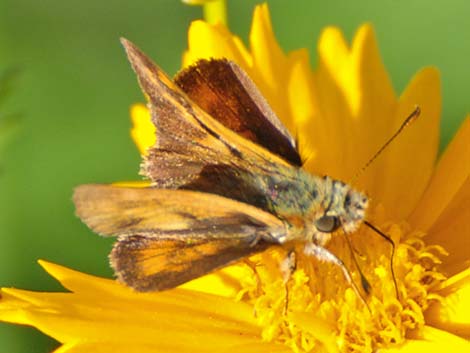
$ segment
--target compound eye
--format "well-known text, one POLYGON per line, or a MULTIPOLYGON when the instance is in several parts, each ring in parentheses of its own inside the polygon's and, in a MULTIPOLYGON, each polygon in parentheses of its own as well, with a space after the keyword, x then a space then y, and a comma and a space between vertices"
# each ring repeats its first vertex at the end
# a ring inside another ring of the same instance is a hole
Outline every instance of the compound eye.
POLYGON ((330 233, 333 232, 339 228, 340 224, 339 218, 335 216, 323 216, 316 220, 315 225, 318 231, 326 233, 330 233))

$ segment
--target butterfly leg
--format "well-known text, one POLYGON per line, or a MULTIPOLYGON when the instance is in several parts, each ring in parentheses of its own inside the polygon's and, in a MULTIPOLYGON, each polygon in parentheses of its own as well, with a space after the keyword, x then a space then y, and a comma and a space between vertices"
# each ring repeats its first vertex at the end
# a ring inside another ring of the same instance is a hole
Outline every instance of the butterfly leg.
POLYGON ((352 259, 360 276, 361 282, 362 287, 368 296, 371 292, 371 286, 369 282, 363 273, 355 256, 356 250, 353 246, 350 239, 344 231, 343 234, 346 239, 351 256, 352 259))
POLYGON ((251 270, 256 279, 256 286, 257 294, 260 295, 261 295, 262 291, 262 281, 260 276, 257 270, 257 266, 260 264, 254 262, 248 258, 244 258, 246 259, 243 259, 243 263, 248 266, 251 270))
POLYGON ((281 262, 280 267, 283 277, 284 284, 285 283, 287 283, 291 277, 292 273, 295 271, 297 264, 296 258, 296 254, 294 249, 291 249, 287 254, 286 258, 281 262))
POLYGON ((288 309, 289 297, 289 292, 288 283, 291 277, 297 266, 296 253, 294 249, 290 249, 286 257, 282 262, 280 266, 281 267, 281 271, 283 275, 283 279, 285 288, 285 303, 284 314, 286 314, 288 309))
POLYGON ((341 268, 342 271, 345 278, 357 295, 370 311, 370 309, 366 301, 359 290, 359 289, 353 280, 350 272, 342 260, 325 248, 317 245, 313 243, 308 243, 304 249, 304 253, 307 255, 316 257, 319 260, 323 262, 331 263, 341 268))

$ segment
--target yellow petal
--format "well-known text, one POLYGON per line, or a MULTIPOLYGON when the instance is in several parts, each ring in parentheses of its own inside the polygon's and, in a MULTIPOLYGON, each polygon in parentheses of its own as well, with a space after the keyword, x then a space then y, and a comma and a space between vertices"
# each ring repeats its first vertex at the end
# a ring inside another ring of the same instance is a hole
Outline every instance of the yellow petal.
POLYGON ((448 274, 454 274, 470 266, 470 258, 469 254, 470 244, 470 206, 470 177, 469 175, 462 185, 457 191, 454 197, 443 211, 439 218, 429 230, 426 237, 427 242, 437 244, 442 246, 448 251, 449 255, 444 264, 444 268, 448 274))
POLYGON ((345 150, 346 139, 345 134, 351 127, 352 114, 344 92, 343 84, 350 87, 353 75, 351 72, 350 53, 344 38, 338 28, 329 27, 323 30, 318 44, 319 58, 319 68, 314 72, 310 90, 312 96, 316 94, 317 98, 311 100, 317 107, 312 109, 312 114, 309 120, 305 119, 303 125, 298 129, 305 132, 305 137, 300 133, 301 146, 303 140, 309 140, 311 153, 302 157, 307 158, 304 168, 315 174, 326 174, 347 181, 357 169, 351 158, 354 154, 345 150))
POLYGON ((462 353, 470 352, 470 343, 463 339, 450 333, 436 329, 435 329, 428 326, 423 329, 424 334, 422 339, 415 339, 407 340, 405 344, 395 347, 380 349, 380 353, 429 353, 456 352, 462 353))
POLYGON ((144 344, 136 342, 107 342, 107 341, 88 343, 78 343, 66 344, 53 352, 56 353, 142 353, 148 352, 169 353, 192 353, 196 352, 207 353, 211 352, 218 353, 227 353, 231 352, 236 353, 242 352, 247 353, 272 352, 273 353, 291 353, 292 351, 283 345, 259 342, 255 343, 234 345, 227 347, 223 346, 216 350, 210 347, 205 347, 204 343, 194 342, 193 346, 183 348, 179 346, 176 352, 170 343, 172 338, 168 337, 169 344, 162 344, 157 347, 153 344, 144 344))
POLYGON ((131 130, 131 136, 135 143, 138 148, 141 155, 145 155, 147 153, 147 149, 155 144, 156 140, 156 130, 154 125, 151 121, 150 113, 145 105, 141 104, 134 104, 131 108, 130 114, 133 126, 131 130))
POLYGON ((157 293, 138 293, 113 281, 88 275, 42 261, 43 267, 73 293, 42 293, 11 289, 3 289, 0 304, 0 319, 9 322, 32 325, 63 343, 72 344, 73 351, 81 351, 75 345, 85 344, 98 347, 109 342, 126 346, 137 345, 141 352, 152 351, 194 351, 194 346, 203 347, 206 352, 218 352, 223 348, 241 345, 260 344, 260 331, 255 322, 249 305, 220 297, 182 289, 178 289, 157 293))
MULTIPOLYGON (((318 163, 322 166, 323 172, 345 181, 349 181, 386 140, 394 111, 396 100, 390 81, 381 61, 374 33, 370 25, 364 25, 357 31, 350 49, 347 45, 341 32, 336 28, 328 28, 323 32, 318 45, 320 64, 316 74, 319 108, 323 115, 321 123, 324 127, 321 132, 326 134, 327 146, 319 146, 318 163)), ((372 182, 375 178, 379 163, 375 163, 361 178, 359 184, 369 192, 372 197, 376 196, 372 182)))
POLYGON ((400 98, 398 106, 389 125, 388 135, 391 136, 403 122, 405 118, 414 110, 417 104, 421 109, 421 116, 398 136, 379 158, 376 164, 378 169, 373 196, 382 202, 394 219, 406 219, 415 208, 423 193, 426 189, 434 169, 438 151, 441 104, 440 83, 439 72, 434 68, 426 68, 417 73, 400 98))
POLYGON ((324 30, 318 46, 321 63, 320 70, 326 70, 341 91, 353 117, 357 119, 367 117, 365 123, 378 123, 386 127, 386 123, 377 114, 392 109, 395 102, 395 95, 388 75, 381 60, 372 26, 367 24, 360 27, 354 37, 351 49, 349 49, 340 31, 336 28, 328 28, 324 30))
POLYGON ((263 4, 255 8, 250 35, 250 45, 255 66, 258 72, 260 78, 271 90, 275 89, 278 85, 277 79, 279 74, 282 75, 285 71, 287 58, 277 42, 274 35, 271 23, 269 11, 267 4, 263 4))
POLYGON ((283 121, 293 121, 291 115, 286 97, 286 85, 289 81, 290 65, 287 57, 280 47, 274 35, 271 23, 269 11, 267 4, 263 4, 256 7, 254 12, 252 25, 250 33, 250 45, 253 62, 253 68, 248 72, 275 112, 283 121))
POLYGON ((216 272, 193 280, 179 287, 226 297, 234 298, 239 294, 243 287, 244 282, 252 276, 252 271, 248 267, 241 264, 237 264, 222 269, 216 272))
POLYGON ((239 38, 231 34, 225 26, 221 25, 211 25, 203 21, 193 21, 188 31, 188 48, 183 57, 183 66, 187 66, 192 64, 198 60, 204 58, 227 58, 239 64, 243 69, 248 70, 251 65, 251 59, 246 49, 239 38))
POLYGON ((319 115, 317 97, 317 91, 311 68, 309 55, 306 50, 300 50, 290 54, 291 73, 287 87, 289 109, 292 113, 292 122, 285 119, 282 121, 298 140, 300 154, 307 163, 315 159, 314 151, 311 146, 327 144, 324 134, 316 134, 317 131, 321 131, 321 126, 317 126, 320 120, 319 115), (312 138, 316 142, 312 145, 312 138))
POLYGON ((452 140, 441 157, 435 171, 431 181, 419 204, 410 218, 410 221, 415 228, 426 231, 437 221, 459 191, 470 174, 470 116, 468 116, 462 124, 456 135, 452 140))
POLYGON ((450 278, 441 285, 441 289, 437 293, 444 297, 438 302, 436 302, 425 312, 426 322, 430 325, 463 337, 470 339, 470 268, 450 278))
POLYGON ((316 317, 311 313, 291 313, 291 319, 294 324, 298 326, 300 330, 308 332, 321 342, 325 348, 326 352, 331 353, 335 353, 339 352, 336 339, 336 335, 334 329, 335 328, 325 321, 316 317))
MULTIPOLYGON (((159 345, 158 347, 153 344, 148 344, 136 342, 109 342, 105 340, 98 342, 77 342, 65 344, 53 352, 56 353, 129 353, 137 353, 154 352, 165 353, 176 352, 170 343, 172 338, 168 337, 169 345, 159 345)), ((194 353, 194 346, 184 348, 178 347, 178 353, 194 353)), ((206 350, 203 349, 197 350, 204 353, 209 352, 215 352, 210 348, 206 350)))

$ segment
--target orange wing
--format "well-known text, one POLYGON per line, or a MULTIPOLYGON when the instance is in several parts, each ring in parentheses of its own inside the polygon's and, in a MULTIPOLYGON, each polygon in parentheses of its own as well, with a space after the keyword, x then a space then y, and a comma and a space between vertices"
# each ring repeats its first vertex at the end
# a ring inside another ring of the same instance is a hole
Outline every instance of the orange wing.
POLYGON ((251 237, 215 238, 193 238, 193 235, 189 229, 182 237, 182 233, 168 234, 163 237, 131 236, 120 239, 114 246, 110 256, 110 262, 116 273, 119 280, 139 291, 158 291, 172 288, 257 252, 265 250, 270 244, 264 241, 259 241, 254 233, 251 237))
POLYGON ((215 195, 185 190, 123 188, 109 185, 82 185, 75 190, 74 199, 77 215, 93 230, 103 235, 115 235, 120 236, 110 256, 111 263, 119 279, 139 291, 160 290, 170 288, 207 273, 253 253, 261 251, 274 244, 279 244, 286 240, 287 231, 283 222, 271 214, 246 204, 215 195))
POLYGON ((194 191, 145 188, 130 188, 107 185, 91 184, 78 186, 75 190, 73 198, 76 208, 76 213, 84 223, 94 231, 105 236, 137 235, 156 236, 191 230, 200 237, 208 238, 212 237, 217 238, 226 233, 226 237, 238 236, 243 237, 250 232, 258 232, 265 240, 275 243, 280 241, 285 235, 286 231, 284 223, 279 219, 271 214, 249 205, 216 195, 194 191))

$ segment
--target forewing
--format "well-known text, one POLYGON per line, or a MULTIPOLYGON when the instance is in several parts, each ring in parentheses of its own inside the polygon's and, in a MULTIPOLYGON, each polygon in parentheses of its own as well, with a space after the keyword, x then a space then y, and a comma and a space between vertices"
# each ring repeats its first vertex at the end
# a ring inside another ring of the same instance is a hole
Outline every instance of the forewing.
POLYGON ((285 159, 294 165, 300 166, 302 162, 296 147, 295 140, 273 111, 254 83, 242 69, 233 62, 223 59, 213 59, 211 60, 200 60, 188 68, 182 71, 175 77, 174 81, 188 96, 194 102, 212 117, 230 129, 285 159))
POLYGON ((286 231, 283 222, 276 217, 255 207, 216 195, 186 190, 176 190, 145 188, 128 188, 106 185, 91 184, 77 187, 73 197, 76 208, 76 213, 84 223, 94 231, 105 236, 140 235, 152 237, 164 237, 169 234, 173 235, 180 234, 181 240, 190 233, 192 238, 198 237, 206 239, 223 237, 228 238, 239 237, 248 238, 255 235, 259 238, 273 243, 280 242, 285 236, 286 231))
POLYGON ((254 174, 270 176, 283 174, 286 168, 292 168, 290 163, 249 140, 244 138, 209 116, 205 111, 190 100, 184 92, 161 71, 155 64, 130 42, 123 40, 123 44, 143 90, 148 97, 153 122, 157 130, 157 142, 148 152, 142 167, 142 173, 150 179, 157 188, 179 188, 191 185, 191 189, 211 192, 210 187, 217 179, 221 183, 232 181, 232 187, 219 187, 219 194, 249 203, 258 196, 250 194, 238 199, 236 195, 246 194, 246 184, 250 184, 250 175, 254 174))
POLYGON ((122 238, 115 244, 110 257, 111 264, 114 269, 119 280, 139 291, 151 291, 169 289, 222 267, 249 255, 266 249, 270 244, 262 240, 258 241, 253 233, 248 236, 249 230, 245 229, 242 234, 233 234, 233 237, 212 238, 208 239, 202 238, 189 230, 184 235, 180 232, 174 234, 168 233, 164 236, 150 237, 136 235, 122 238))

